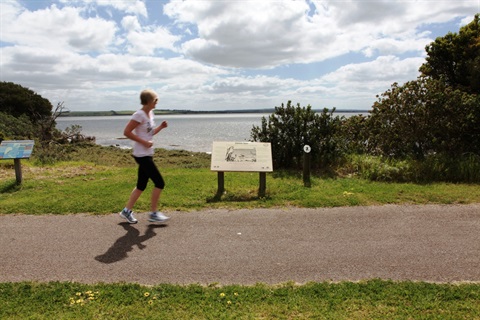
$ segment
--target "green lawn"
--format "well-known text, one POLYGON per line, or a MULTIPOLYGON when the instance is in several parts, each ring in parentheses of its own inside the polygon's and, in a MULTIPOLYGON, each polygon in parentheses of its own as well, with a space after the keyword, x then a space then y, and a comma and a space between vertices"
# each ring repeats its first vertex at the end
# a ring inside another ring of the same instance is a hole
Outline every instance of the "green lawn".
POLYGON ((132 284, 105 284, 87 285, 75 283, 0 283, 0 319, 7 319, 443 319, 480 319, 480 284, 436 284, 371 280, 357 283, 346 282, 336 283, 310 283, 302 285, 286 284, 271 286, 260 284, 251 287, 233 285, 224 287, 192 285, 188 286, 162 285, 148 287, 132 284))
MULTIPOLYGON (((210 208, 228 208, 232 209, 265 207, 269 208, 290 206, 311 207, 361 206, 391 204, 464 204, 480 202, 480 185, 470 184, 435 183, 422 185, 411 183, 390 183, 374 182, 357 178, 325 178, 313 177, 311 189, 304 187, 301 177, 283 172, 267 173, 267 182, 266 197, 258 198, 259 173, 247 173, 229 172, 225 173, 225 192, 220 198, 216 198, 217 186, 217 174, 206 168, 179 168, 169 167, 161 169, 167 184, 162 196, 161 207, 163 211, 186 210, 198 210, 210 208)), ((16 186, 14 171, 6 166, 0 167, 0 192, 1 214, 15 213, 38 214, 62 214, 81 213, 104 214, 120 211, 134 186, 136 177, 136 167, 110 167, 87 163, 72 162, 48 167, 24 166, 23 182, 21 186, 16 186)), ((136 211, 148 210, 151 184, 137 203, 136 211)))

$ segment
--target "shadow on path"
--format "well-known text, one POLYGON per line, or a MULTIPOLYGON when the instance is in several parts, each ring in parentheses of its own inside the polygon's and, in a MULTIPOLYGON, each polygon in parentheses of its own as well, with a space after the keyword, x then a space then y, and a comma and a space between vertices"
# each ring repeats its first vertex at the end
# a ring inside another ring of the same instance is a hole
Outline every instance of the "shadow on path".
POLYGON ((147 247, 143 243, 156 235, 154 229, 166 227, 166 225, 149 225, 144 235, 140 236, 140 233, 133 225, 126 222, 119 223, 127 232, 125 235, 117 239, 111 247, 103 254, 96 256, 94 259, 102 263, 108 264, 117 262, 123 260, 128 257, 128 252, 132 251, 135 245, 141 250, 147 247))

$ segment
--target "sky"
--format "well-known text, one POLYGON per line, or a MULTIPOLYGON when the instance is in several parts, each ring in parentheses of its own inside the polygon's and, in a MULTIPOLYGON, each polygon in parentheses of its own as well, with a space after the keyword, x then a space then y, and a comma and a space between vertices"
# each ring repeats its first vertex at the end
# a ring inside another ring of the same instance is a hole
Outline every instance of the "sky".
POLYGON ((139 92, 144 89, 154 89, 159 96, 158 109, 201 110, 243 110, 272 108, 291 101, 302 106, 310 105, 313 109, 334 108, 338 111, 350 109, 370 110, 379 95, 390 89, 393 83, 403 84, 418 77, 420 66, 425 62, 427 45, 450 32, 458 33, 460 27, 469 23, 480 10, 480 0, 294 0, 168 0, 0 0, 0 81, 13 82, 34 91, 50 101, 54 107, 62 101, 69 111, 135 110, 140 108, 139 92))

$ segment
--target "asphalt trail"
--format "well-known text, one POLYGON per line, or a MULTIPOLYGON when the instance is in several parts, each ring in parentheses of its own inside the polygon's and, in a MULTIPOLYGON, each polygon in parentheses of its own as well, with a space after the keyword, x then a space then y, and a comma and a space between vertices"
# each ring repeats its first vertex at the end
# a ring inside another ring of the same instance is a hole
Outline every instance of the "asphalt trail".
POLYGON ((227 210, 213 210, 190 212, 168 212, 172 218, 166 226, 148 223, 146 213, 138 214, 139 224, 129 225, 116 214, 97 216, 88 215, 44 216, 20 215, 0 215, 0 282, 39 281, 71 281, 85 283, 108 283, 125 282, 152 285, 162 283, 184 284, 199 283, 239 284, 248 285, 258 283, 274 284, 290 281, 301 283, 312 281, 354 281, 378 278, 383 279, 437 282, 480 282, 480 204, 468 205, 440 205, 412 206, 398 205, 310 209, 288 208, 283 209, 227 210))

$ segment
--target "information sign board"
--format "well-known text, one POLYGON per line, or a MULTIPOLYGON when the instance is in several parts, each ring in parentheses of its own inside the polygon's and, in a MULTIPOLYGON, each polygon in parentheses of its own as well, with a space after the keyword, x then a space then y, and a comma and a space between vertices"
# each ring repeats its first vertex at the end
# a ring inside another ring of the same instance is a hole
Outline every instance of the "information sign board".
POLYGON ((216 141, 213 142, 211 164, 211 170, 224 172, 231 171, 237 171, 241 172, 245 171, 250 172, 273 172, 271 147, 271 143, 257 142, 240 142, 216 141))
POLYGON ((33 140, 3 140, 0 145, 0 159, 29 159, 33 150, 34 142, 33 140))

